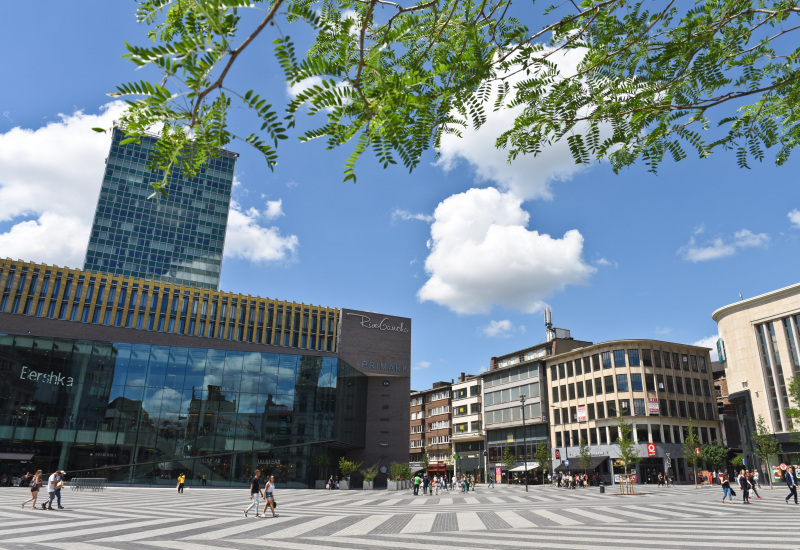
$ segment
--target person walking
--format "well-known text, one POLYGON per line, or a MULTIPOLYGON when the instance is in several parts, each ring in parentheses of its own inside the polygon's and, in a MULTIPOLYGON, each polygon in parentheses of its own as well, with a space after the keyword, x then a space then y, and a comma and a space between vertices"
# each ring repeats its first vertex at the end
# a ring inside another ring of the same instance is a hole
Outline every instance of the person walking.
POLYGON ((32 502, 32 509, 36 509, 36 502, 38 495, 39 490, 42 484, 42 470, 37 470, 30 483, 31 498, 30 498, 21 504, 23 509, 28 502, 32 502))
POLYGON ((762 498, 758 493, 757 488, 756 490, 755 475, 755 471, 751 469, 748 473, 748 480, 750 484, 751 490, 757 497, 758 499, 762 499, 762 498))
POLYGON ((738 481, 740 488, 742 491, 743 504, 749 504, 749 490, 750 484, 747 478, 746 473, 744 469, 742 469, 739 474, 738 481))
POLYGON ((494 488, 494 477, 490 475, 488 477, 488 484, 489 488, 494 488))
POLYGON ((48 479, 47 487, 48 495, 49 497, 47 501, 41 504, 41 508, 43 509, 53 510, 52 505, 53 501, 55 501, 55 491, 56 479, 58 471, 51 473, 48 479))
POLYGON ((265 492, 266 502, 262 514, 265 517, 268 506, 271 509, 273 517, 276 517, 275 506, 276 506, 275 501, 274 494, 275 490, 274 475, 271 475, 265 487, 265 492))
POLYGON ((417 496, 419 495, 419 491, 420 485, 423 481, 417 473, 414 478, 413 483, 414 486, 413 493, 416 497, 417 496))
POLYGON ((729 480, 726 474, 720 473, 719 478, 723 491, 723 495, 722 500, 723 504, 725 501, 725 497, 728 496, 730 504, 732 504, 732 499, 733 493, 730 486, 729 480))
POLYGON ((255 507, 256 517, 260 517, 259 512, 260 505, 259 498, 264 496, 264 492, 261 490, 260 479, 261 474, 260 470, 256 470, 250 484, 249 490, 250 494, 250 505, 243 512, 244 517, 248 517, 248 512, 255 507))
POLYGON ((797 483, 795 471, 793 466, 789 466, 785 473, 785 480, 787 485, 789 489, 789 493, 785 499, 785 501, 788 505, 790 497, 794 497, 794 503, 798 505, 797 488, 797 483))
POLYGON ((759 489, 761 489, 762 488, 760 483, 759 474, 758 470, 755 470, 754 474, 754 478, 755 482, 759 489))
POLYGON ((184 491, 185 479, 185 474, 181 472, 178 478, 177 489, 178 493, 183 493, 184 491))
POLYGON ((66 474, 66 472, 62 470, 57 473, 55 488, 55 494, 57 501, 57 509, 65 509, 61 504, 61 490, 65 484, 64 477, 66 474))

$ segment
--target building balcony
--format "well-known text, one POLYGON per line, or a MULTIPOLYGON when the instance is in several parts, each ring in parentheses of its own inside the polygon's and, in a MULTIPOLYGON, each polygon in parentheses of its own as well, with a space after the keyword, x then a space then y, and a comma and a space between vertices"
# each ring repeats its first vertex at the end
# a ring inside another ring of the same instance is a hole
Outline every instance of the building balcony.
POLYGON ((478 430, 480 431, 460 432, 454 432, 451 436, 451 440, 456 441, 464 441, 483 440, 485 437, 485 430, 478 430))

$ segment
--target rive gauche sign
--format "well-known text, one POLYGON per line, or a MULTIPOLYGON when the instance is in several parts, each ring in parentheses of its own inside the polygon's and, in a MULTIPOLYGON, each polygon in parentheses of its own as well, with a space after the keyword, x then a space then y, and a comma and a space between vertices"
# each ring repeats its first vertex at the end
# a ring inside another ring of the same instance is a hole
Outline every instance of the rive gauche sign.
POLYGON ((348 362, 362 372, 367 373, 408 376, 410 372, 410 338, 411 324, 410 319, 370 312, 358 311, 343 311, 340 320, 341 325, 340 336, 340 352, 348 362))

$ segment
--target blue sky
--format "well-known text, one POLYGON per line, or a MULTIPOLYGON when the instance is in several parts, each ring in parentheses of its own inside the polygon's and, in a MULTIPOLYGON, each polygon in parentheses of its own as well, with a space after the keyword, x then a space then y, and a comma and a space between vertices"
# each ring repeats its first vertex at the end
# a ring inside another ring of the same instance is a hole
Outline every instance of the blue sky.
MULTIPOLYGON (((445 142, 440 161, 431 152, 411 175, 401 168, 383 169, 367 157, 359 164, 357 184, 341 182, 347 148, 329 153, 318 143, 282 142, 278 167, 271 173, 257 153, 241 143, 229 148, 241 154, 220 286, 224 290, 307 303, 383 312, 412 318, 412 388, 486 369, 490 358, 544 341, 542 306, 551 306, 555 326, 571 329, 573 337, 596 342, 628 338, 649 338, 686 343, 716 340, 716 326, 709 315, 720 306, 798 282, 800 221, 796 158, 780 169, 769 160, 748 170, 737 169, 733 153, 663 164, 657 176, 638 166, 614 175, 606 163, 578 170, 562 147, 510 164, 489 146, 505 119, 496 116, 482 133, 467 132, 464 140, 445 142)), ((118 83, 144 77, 122 58, 125 41, 144 43, 145 29, 136 25, 133 2, 9 3, 2 8, 0 114, 0 256, 81 268, 109 139, 89 131, 92 126, 108 126, 121 109, 107 95, 118 83)), ((270 37, 247 57, 231 82, 263 87, 281 104, 290 93, 269 56, 270 37)), ((236 114, 234 125, 246 134, 245 118, 236 114)))

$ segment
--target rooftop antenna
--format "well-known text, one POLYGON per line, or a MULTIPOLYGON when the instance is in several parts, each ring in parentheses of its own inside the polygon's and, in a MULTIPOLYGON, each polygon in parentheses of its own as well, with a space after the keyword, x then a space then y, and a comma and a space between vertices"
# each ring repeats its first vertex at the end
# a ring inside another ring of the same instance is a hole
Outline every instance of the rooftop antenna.
POLYGON ((743 300, 743 297, 741 292, 740 291, 739 296, 740 300, 743 300))
POLYGON ((555 339, 555 332, 553 328, 552 317, 552 311, 550 307, 546 307, 544 311, 544 319, 546 330, 546 341, 549 342, 555 339))

